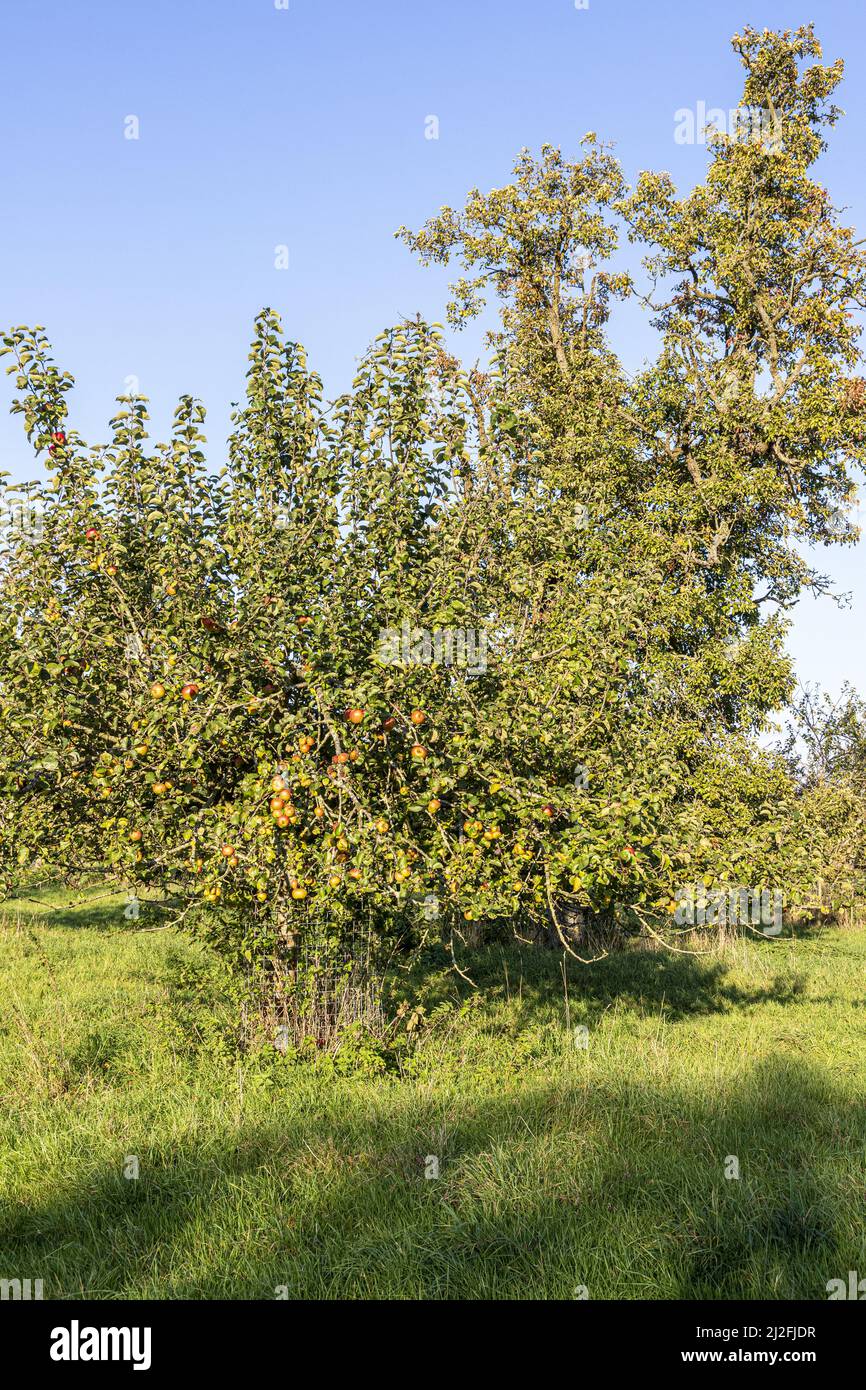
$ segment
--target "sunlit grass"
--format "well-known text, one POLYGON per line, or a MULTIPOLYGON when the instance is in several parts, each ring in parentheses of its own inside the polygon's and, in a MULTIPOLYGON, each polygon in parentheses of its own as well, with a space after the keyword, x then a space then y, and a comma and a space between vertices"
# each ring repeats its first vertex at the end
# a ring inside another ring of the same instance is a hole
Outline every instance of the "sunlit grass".
POLYGON ((55 889, 38 904, 11 906, 0 931, 0 1107, 1 1277, 43 1278, 46 1297, 273 1299, 278 1288, 306 1298, 574 1298, 585 1285, 590 1298, 826 1298, 826 1281, 866 1267, 865 930, 833 930, 793 940, 743 942, 703 959, 644 951, 567 969, 567 998, 557 954, 495 946, 472 960, 476 994, 434 952, 406 986, 426 1011, 419 1045, 402 1070, 341 1076, 279 1057, 246 1056, 231 1045, 234 1004, 206 948, 171 930, 148 931, 123 918, 124 896, 86 911, 69 909, 55 889), (139 1160, 138 1180, 122 1176, 127 1155, 139 1160))

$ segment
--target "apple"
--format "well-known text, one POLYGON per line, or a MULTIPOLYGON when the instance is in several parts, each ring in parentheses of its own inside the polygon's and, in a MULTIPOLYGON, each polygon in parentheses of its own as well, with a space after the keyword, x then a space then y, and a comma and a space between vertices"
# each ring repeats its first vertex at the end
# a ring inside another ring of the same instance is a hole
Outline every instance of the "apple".
POLYGON ((353 707, 346 710, 345 715, 347 722, 354 725, 359 725, 364 721, 366 710, 359 708, 353 707))
POLYGON ((386 835, 390 828, 390 823, 383 817, 379 817, 375 823, 375 828, 380 835, 386 835))
POLYGON ((425 712, 419 709, 413 709, 410 714, 410 721, 414 726, 419 727, 426 722, 426 716, 425 712))
POLYGON ((381 727, 383 732, 390 732, 395 726, 397 720, 393 717, 388 717, 383 722, 381 727))
POLYGON ((164 685, 160 682, 156 682, 151 685, 150 691, 151 697, 155 700, 161 699, 165 696, 166 692, 164 685))
POLYGON ((209 632, 219 631, 221 626, 215 619, 207 615, 202 615, 200 620, 203 628, 209 632))
POLYGON ((292 898, 296 900, 301 900, 307 897, 307 890, 301 886, 298 886, 292 889, 292 898))
POLYGON ((235 847, 229 844, 223 844, 221 847, 221 854, 227 859, 231 859, 235 854, 235 847))
POLYGON ((129 838, 131 841, 137 843, 141 841, 142 837, 142 831, 139 829, 133 829, 130 833, 129 838))
POLYGON ((419 744, 413 744, 411 750, 411 756, 418 760, 424 760, 427 756, 427 751, 425 747, 419 744))
POLYGON ((348 872, 348 877, 354 880, 360 879, 361 875, 360 869, 356 868, 351 868, 348 872))
POLYGON ((436 814, 439 810, 441 806, 441 801, 437 798, 432 798, 427 805, 427 809, 430 814, 436 814))
POLYGON ((280 829, 286 829, 290 823, 290 819, 285 813, 281 813, 276 818, 276 823, 280 829))
POLYGON ((341 878, 336 874, 332 874, 328 880, 329 887, 333 889, 340 887, 341 883, 341 878))
POLYGON ((55 444, 62 445, 66 444, 66 436, 65 431, 59 430, 53 432, 51 437, 55 444))
POLYGON ((189 702, 196 697, 199 692, 200 686, 194 682, 188 682, 183 685, 180 692, 181 698, 189 702))
POLYGON ((271 790, 276 793, 286 790, 286 783, 283 777, 279 775, 275 775, 271 782, 271 790))
POLYGON ((87 540, 92 542, 99 539, 101 533, 99 529, 95 527, 88 527, 85 533, 85 537, 87 540))
POLYGON ((556 814, 555 809, 552 805, 548 804, 542 808, 545 815, 549 818, 553 818, 556 814))

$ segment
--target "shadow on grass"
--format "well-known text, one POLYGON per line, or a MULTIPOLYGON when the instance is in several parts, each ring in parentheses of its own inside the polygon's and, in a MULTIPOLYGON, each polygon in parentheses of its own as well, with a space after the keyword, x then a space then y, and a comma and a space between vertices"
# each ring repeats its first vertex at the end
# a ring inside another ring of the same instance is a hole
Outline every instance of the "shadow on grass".
POLYGON ((589 1089, 578 1079, 554 1086, 536 1080, 506 1096, 450 1098, 446 1107, 432 1092, 388 1092, 389 1105, 352 1105, 350 1091, 305 1106, 275 1097, 259 1123, 243 1120, 204 1141, 181 1135, 170 1149, 130 1133, 128 1143, 142 1162, 138 1181, 124 1181, 118 1162, 85 1178, 70 1178, 66 1191, 49 1202, 7 1211, 2 1241, 4 1272, 43 1277, 47 1297, 140 1297, 269 1299, 281 1285, 291 1298, 573 1298, 582 1284, 593 1298, 826 1298, 825 1282, 863 1264, 862 1227, 851 1177, 866 1139, 866 1119, 828 1081, 801 1064, 772 1059, 714 1097, 646 1084, 589 1089), (431 1153, 440 1160, 439 1178, 424 1179, 431 1153), (732 1155, 740 1162, 740 1178, 725 1180, 732 1155))
MULTIPOLYGON (((566 996, 575 1021, 592 1022, 616 1002, 638 1013, 663 1013, 670 1022, 770 1002, 791 1003, 800 992, 801 981, 779 972, 764 986, 747 989, 730 980, 731 966, 717 955, 682 955, 663 950, 627 950, 586 965, 547 949, 492 946, 467 955, 459 963, 486 998, 519 999, 529 1014, 543 1012, 564 1014, 566 996)), ((473 993, 472 986, 446 968, 447 953, 432 951, 408 976, 428 1010, 447 1000, 464 1000, 473 993)))
POLYGON ((97 931, 135 930, 163 924, 170 920, 168 903, 142 897, 137 899, 137 908, 131 904, 132 894, 119 888, 105 889, 67 888, 53 886, 19 898, 10 898, 0 903, 0 923, 10 926, 48 927, 61 930, 87 929, 97 931))

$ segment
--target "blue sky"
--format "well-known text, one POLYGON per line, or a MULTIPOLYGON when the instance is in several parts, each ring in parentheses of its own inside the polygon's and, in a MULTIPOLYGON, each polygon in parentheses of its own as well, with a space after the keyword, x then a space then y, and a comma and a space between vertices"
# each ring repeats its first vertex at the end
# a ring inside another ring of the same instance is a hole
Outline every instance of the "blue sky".
MULTIPOLYGON (((104 440, 115 397, 132 375, 151 399, 153 434, 163 436, 179 393, 198 394, 207 406, 211 460, 222 462, 230 403, 241 396, 252 318, 265 303, 281 311, 288 334, 304 342, 330 397, 349 385, 357 357, 378 330, 405 313, 443 320, 447 274, 420 268, 392 234, 401 223, 415 227, 445 203, 460 205, 469 187, 502 185, 520 148, 549 142, 574 155, 586 130, 612 140, 629 178, 644 168, 668 168, 683 191, 703 177, 705 149, 674 142, 674 112, 683 107, 735 107, 742 81, 729 36, 746 25, 791 28, 814 17, 827 60, 847 59, 840 103, 845 111, 820 174, 851 222, 866 233, 862 169, 866 135, 866 17, 861 2, 676 4, 631 0, 590 0, 586 10, 564 0, 300 0, 142 0, 135 4, 106 0, 7 0, 0 23, 4 216, 0 220, 0 324, 42 322, 53 340, 59 363, 75 374, 74 423, 88 439, 104 440), (274 268, 278 246, 288 247, 288 270, 274 268), (439 119, 438 140, 424 138, 429 116, 439 119), (138 140, 124 138, 130 115, 139 121, 138 140)), ((817 562, 853 600, 846 610, 807 597, 798 611, 791 642, 802 677, 835 690, 848 678, 866 690, 863 620, 866 609, 865 541, 855 549, 822 551, 817 562)), ((18 423, 5 413, 13 388, 5 381, 0 402, 0 466, 19 478, 35 475, 18 423)), ((614 328, 614 341, 631 369, 652 349, 652 332, 636 313, 628 312, 614 328)), ((454 349, 471 359, 481 350, 477 332, 458 337, 454 349)))

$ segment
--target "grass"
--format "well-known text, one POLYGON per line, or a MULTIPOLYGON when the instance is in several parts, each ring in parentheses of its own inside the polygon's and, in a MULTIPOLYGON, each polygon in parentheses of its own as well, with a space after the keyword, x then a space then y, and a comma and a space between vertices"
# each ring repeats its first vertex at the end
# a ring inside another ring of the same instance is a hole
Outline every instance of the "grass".
POLYGON ((558 954, 492 947, 471 960, 477 994, 433 952, 405 987, 427 1010, 415 1049, 399 1070, 336 1072, 326 1059, 300 1066, 270 1049, 266 1057, 241 1054, 231 1043, 234 1002, 206 948, 171 930, 149 931, 122 918, 122 898, 67 910, 60 895, 45 892, 9 910, 0 930, 0 1195, 0 1277, 43 1278, 46 1298, 273 1298, 282 1287, 290 1298, 572 1299, 585 1287, 592 1299, 825 1299, 827 1280, 866 1269, 866 1122, 862 1078, 866 1072, 865 931, 833 929, 792 939, 742 941, 704 959, 641 951, 566 970, 567 1002, 558 954), (126 1156, 138 1157, 139 1178, 123 1177, 126 1156))

